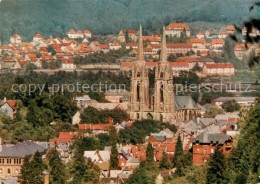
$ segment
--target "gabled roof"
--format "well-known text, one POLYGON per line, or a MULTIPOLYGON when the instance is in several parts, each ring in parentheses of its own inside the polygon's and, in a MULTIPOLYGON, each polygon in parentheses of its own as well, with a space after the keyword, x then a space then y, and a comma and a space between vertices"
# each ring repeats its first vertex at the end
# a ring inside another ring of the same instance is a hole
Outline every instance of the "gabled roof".
POLYGON ((215 68, 234 68, 233 64, 231 63, 216 63, 212 64, 208 64, 204 65, 208 68, 212 68, 210 69, 215 68))
POLYGON ((198 106, 192 98, 191 96, 175 96, 175 109, 198 109, 198 106))
POLYGON ((224 46, 225 41, 222 39, 213 39, 212 41, 212 45, 217 44, 223 44, 224 46))
POLYGON ((192 43, 168 43, 167 46, 167 48, 191 48, 192 47, 192 43))
POLYGON ((91 34, 91 32, 87 29, 85 29, 84 32, 86 34, 91 34))
POLYGON ((184 30, 184 29, 188 31, 190 30, 188 26, 184 23, 178 23, 174 22, 172 23, 166 27, 166 30, 184 30))
POLYGON ((190 41, 190 43, 198 43, 205 44, 205 39, 195 38, 191 38, 190 41))
POLYGON ((211 144, 209 143, 218 144, 223 144, 231 138, 232 140, 232 137, 228 135, 224 134, 214 133, 203 133, 201 134, 194 139, 193 143, 197 143, 196 142, 204 144, 211 144))
POLYGON ((47 149, 35 143, 30 141, 27 141, 25 142, 18 143, 14 145, 6 145, 8 144, 2 145, 2 151, 0 153, 0 157, 14 157, 25 158, 26 156, 30 156, 34 154, 36 151, 43 152, 47 149))
POLYGON ((76 33, 74 29, 70 29, 68 32, 68 34, 75 34, 76 33))
POLYGON ((33 36, 35 38, 42 38, 42 35, 38 33, 33 36))

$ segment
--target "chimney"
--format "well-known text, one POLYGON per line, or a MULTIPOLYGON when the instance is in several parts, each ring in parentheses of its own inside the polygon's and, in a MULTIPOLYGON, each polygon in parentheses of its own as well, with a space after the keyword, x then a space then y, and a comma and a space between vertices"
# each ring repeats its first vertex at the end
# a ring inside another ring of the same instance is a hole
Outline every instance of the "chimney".
POLYGON ((6 97, 4 97, 4 104, 6 101, 6 97))

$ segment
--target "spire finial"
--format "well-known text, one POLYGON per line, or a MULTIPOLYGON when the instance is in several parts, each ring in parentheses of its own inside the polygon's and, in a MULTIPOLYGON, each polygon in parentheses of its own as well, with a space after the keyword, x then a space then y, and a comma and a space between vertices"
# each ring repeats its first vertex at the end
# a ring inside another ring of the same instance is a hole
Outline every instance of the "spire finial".
POLYGON ((139 37, 138 50, 137 61, 144 61, 143 49, 143 45, 142 32, 142 27, 140 23, 139 37))
POLYGON ((166 62, 167 62, 167 52, 166 41, 165 30, 165 26, 163 26, 163 31, 161 45, 160 61, 161 63, 166 62))

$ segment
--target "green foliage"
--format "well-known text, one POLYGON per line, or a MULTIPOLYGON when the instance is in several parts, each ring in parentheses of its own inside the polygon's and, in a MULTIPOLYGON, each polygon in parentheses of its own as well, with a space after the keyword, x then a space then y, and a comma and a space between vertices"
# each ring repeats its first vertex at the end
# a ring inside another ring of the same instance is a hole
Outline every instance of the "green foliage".
POLYGON ((180 72, 179 76, 174 78, 173 81, 174 84, 191 85, 189 84, 199 84, 199 78, 196 73, 195 73, 191 71, 180 71, 180 72))
POLYGON ((183 152, 182 144, 181 139, 179 135, 178 137, 175 150, 174 156, 172 161, 174 166, 177 166, 179 161, 180 161, 181 156, 182 158, 183 152))
POLYGON ((151 143, 149 142, 147 146, 146 153, 146 160, 149 162, 154 161, 154 150, 151 143))
POLYGON ((100 111, 95 108, 91 106, 88 106, 83 112, 81 115, 81 123, 91 123, 96 124, 103 123, 107 123, 107 120, 110 116, 114 121, 114 123, 120 123, 125 120, 128 120, 129 118, 127 112, 119 108, 117 108, 110 110, 100 110, 100 111))
POLYGON ((223 183, 224 177, 225 166, 224 157, 223 153, 217 148, 211 159, 209 163, 209 167, 207 173, 207 184, 211 184, 214 183, 219 184, 223 183))
POLYGON ((219 97, 233 97, 234 95, 235 94, 231 93, 223 91, 224 92, 203 92, 202 94, 202 98, 200 102, 201 105, 203 105, 207 103, 211 103, 212 101, 213 100, 219 97))
POLYGON ((101 0, 96 2, 91 0, 73 2, 66 0, 61 4, 59 0, 37 1, 31 0, 25 1, 13 0, 1 1, 0 12, 1 12, 0 23, 1 30, 0 39, 4 41, 9 40, 10 35, 16 33, 20 34, 24 40, 29 41, 36 32, 41 33, 46 38, 51 35, 54 36, 64 37, 66 32, 71 28, 83 30, 87 28, 96 34, 106 34, 117 33, 121 28, 132 29, 137 29, 140 23, 151 30, 160 29, 162 24, 175 20, 189 22, 203 21, 208 22, 220 22, 227 24, 240 23, 248 17, 251 17, 258 12, 256 10, 249 14, 247 8, 237 8, 240 7, 248 7, 248 1, 238 1, 237 6, 233 6, 233 0, 223 1, 218 1, 210 2, 201 0, 187 3, 182 1, 177 1, 173 3, 171 0, 165 0, 164 3, 155 0, 151 1, 115 0, 104 3, 101 0), (139 7, 146 7, 141 12, 139 7), (6 19, 6 17, 12 17, 12 19, 6 19), (15 11, 15 17, 13 13, 15 11))
POLYGON ((111 150, 110 163, 110 169, 118 169, 118 152, 116 146, 116 141, 112 146, 111 150))
POLYGON ((121 48, 117 50, 109 50, 109 52, 105 53, 103 51, 99 52, 92 53, 87 55, 84 57, 78 57, 74 58, 75 65, 76 64, 81 64, 100 63, 116 63, 116 60, 123 57, 124 56, 129 56, 130 49, 126 49, 122 47, 123 48, 121 48))
POLYGON ((167 156, 166 152, 163 152, 162 160, 161 161, 159 167, 161 169, 166 169, 166 170, 170 169, 172 165, 168 157, 167 156))
POLYGON ((129 178, 126 183, 127 184, 154 184, 155 182, 155 176, 150 173, 152 172, 145 170, 147 169, 142 168, 139 168, 135 169, 133 173, 129 178))
POLYGON ((190 40, 189 39, 186 35, 186 32, 184 35, 182 32, 180 37, 174 36, 166 36, 166 39, 167 43, 186 43, 190 40))
POLYGON ((66 182, 66 174, 63 173, 66 173, 65 169, 65 165, 59 156, 59 155, 56 149, 51 149, 53 150, 50 150, 47 156, 48 161, 50 168, 50 183, 53 184, 59 183, 60 184, 65 184, 66 182))
POLYGON ((22 167, 21 174, 19 177, 19 182, 22 184, 34 183, 35 184, 42 184, 44 183, 44 179, 43 172, 46 168, 46 165, 44 164, 40 153, 37 151, 34 155, 32 161, 29 162, 28 158, 25 159, 25 162, 23 166, 22 167))
POLYGON ((239 111, 241 107, 240 106, 235 100, 229 100, 231 101, 226 101, 222 104, 222 108, 227 112, 230 112, 239 111))
POLYGON ((257 102, 254 108, 252 108, 246 117, 242 119, 240 123, 241 129, 237 144, 234 148, 230 157, 228 159, 226 176, 227 174, 226 182, 231 183, 257 183, 259 179, 260 170, 259 161, 259 154, 260 146, 259 142, 260 136, 259 137, 260 126, 259 122, 260 116, 260 102, 257 102))
POLYGON ((219 108, 216 106, 212 106, 207 110, 206 111, 204 115, 205 118, 215 118, 216 115, 220 114, 224 114, 224 110, 220 108, 219 108))
POLYGON ((145 136, 150 135, 150 133, 154 132, 158 132, 163 129, 165 128, 169 128, 171 131, 176 132, 176 129, 174 125, 169 125, 171 124, 150 120, 144 120, 140 121, 136 121, 131 127, 124 128, 126 129, 120 131, 118 137, 120 143, 127 144, 131 143, 134 144, 143 143, 144 141, 145 136))

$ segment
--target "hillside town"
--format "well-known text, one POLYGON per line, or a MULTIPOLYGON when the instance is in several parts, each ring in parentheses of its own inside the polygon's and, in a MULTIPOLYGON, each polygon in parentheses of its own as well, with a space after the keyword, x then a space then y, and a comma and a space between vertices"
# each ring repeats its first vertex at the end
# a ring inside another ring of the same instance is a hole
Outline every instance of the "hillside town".
MULTIPOLYGON (((203 90, 208 86, 214 86, 217 78, 232 79, 224 82, 231 82, 239 69, 230 61, 218 62, 215 58, 223 54, 229 40, 236 32, 235 26, 228 25, 217 34, 209 30, 200 30, 195 35, 186 23, 172 22, 160 31, 145 35, 142 26, 137 30, 120 30, 117 35, 102 39, 87 29, 83 30, 68 29, 67 37, 61 38, 44 38, 39 32, 34 35, 31 42, 24 42, 22 37, 17 33, 10 36, 10 43, 0 44, 0 75, 7 78, 7 87, 0 90, 0 182, 5 184, 26 183, 26 173, 35 178, 34 182, 47 184, 52 183, 100 183, 104 184, 141 183, 142 177, 148 181, 143 183, 154 183, 158 184, 171 183, 188 173, 190 169, 204 175, 217 154, 229 157, 238 149, 240 141, 239 137, 245 134, 246 123, 250 124, 259 121, 249 117, 259 106, 258 96, 250 92, 257 92, 256 88, 245 94, 239 91, 225 90, 216 94, 210 93, 197 92, 195 96, 190 88, 188 93, 184 90, 179 93, 173 90, 167 90, 168 86, 177 90, 180 85, 187 84, 187 80, 204 84, 199 90, 203 90), (103 92, 75 92, 68 94, 66 90, 61 90, 60 94, 51 95, 48 89, 55 90, 51 82, 57 81, 76 82, 67 76, 72 76, 78 79, 95 81, 109 76, 110 81, 115 82, 114 76, 123 83, 125 78, 128 83, 127 89, 110 89, 103 92), (16 91, 3 92, 10 89, 11 84, 29 84, 38 80, 38 76, 45 76, 42 83, 49 84, 39 96, 36 89, 32 95, 16 91), (95 62, 96 58, 108 58, 115 55, 120 56, 103 63, 95 62), (21 136, 26 130, 31 130, 27 139, 21 136), (14 82, 8 79, 10 73, 16 76, 14 82), (21 77, 31 75, 30 79, 21 77)), ((234 45, 233 55, 242 63, 244 59, 251 55, 260 56, 259 44, 246 44, 244 39, 234 45)), ((253 37, 260 36, 259 31, 253 29, 249 34, 253 37)), ((242 28, 242 36, 248 35, 247 28, 242 28)), ((180 181, 187 182, 186 178, 180 181)))

